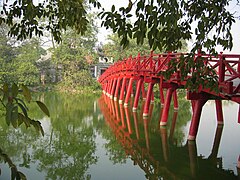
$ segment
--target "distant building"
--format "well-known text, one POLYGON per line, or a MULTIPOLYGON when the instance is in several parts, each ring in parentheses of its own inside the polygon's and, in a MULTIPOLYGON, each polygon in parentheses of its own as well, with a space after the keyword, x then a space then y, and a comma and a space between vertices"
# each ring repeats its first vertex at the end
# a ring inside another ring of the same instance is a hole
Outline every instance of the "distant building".
POLYGON ((91 70, 93 77, 98 79, 100 75, 102 75, 109 66, 113 64, 113 58, 103 57, 99 57, 99 62, 95 64, 92 65, 90 70, 91 70))
POLYGON ((51 63, 52 53, 49 51, 48 50, 46 55, 41 55, 41 58, 36 61, 38 69, 39 69, 40 73, 40 80, 43 85, 45 85, 46 82, 54 83, 60 81, 61 79, 61 73, 58 73, 62 68, 60 64, 57 68, 51 63))
POLYGON ((103 46, 101 45, 100 44, 97 48, 97 52, 99 56, 99 58, 98 63, 92 65, 90 69, 92 73, 92 75, 93 77, 98 79, 101 74, 103 74, 108 67, 113 64, 113 58, 111 57, 106 57, 101 47, 103 46))

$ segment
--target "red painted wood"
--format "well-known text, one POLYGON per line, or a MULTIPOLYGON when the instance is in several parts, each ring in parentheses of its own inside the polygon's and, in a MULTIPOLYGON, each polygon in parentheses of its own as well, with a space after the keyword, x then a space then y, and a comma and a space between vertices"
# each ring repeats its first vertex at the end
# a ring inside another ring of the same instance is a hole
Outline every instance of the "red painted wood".
POLYGON ((200 100, 196 100, 194 107, 193 115, 192 117, 189 133, 188 140, 195 140, 197 133, 199 125, 202 109, 203 105, 207 102, 207 99, 198 99, 200 100))
MULTIPOLYGON (((149 107, 151 99, 153 100, 153 85, 157 83, 159 84, 160 96, 161 103, 164 103, 164 107, 162 115, 161 123, 166 123, 167 121, 170 105, 172 93, 172 87, 178 88, 182 88, 186 85, 187 79, 182 79, 179 71, 171 75, 169 79, 166 79, 161 73, 167 70, 169 63, 173 58, 177 61, 180 61, 180 56, 188 56, 188 53, 171 53, 171 52, 160 54, 154 54, 152 51, 149 56, 141 56, 125 58, 124 60, 118 61, 108 68, 98 79, 102 87, 104 93, 109 96, 113 94, 116 100, 120 89, 119 102, 121 104, 126 94, 125 104, 129 102, 130 94, 134 91, 130 77, 135 80, 142 78, 143 82, 137 82, 136 93, 133 108, 137 108, 141 93, 142 94, 142 98, 146 100, 143 111, 143 115, 148 115, 149 107), (147 98, 144 87, 144 83, 149 83, 147 98), (167 88, 168 90, 166 99, 164 99, 163 88, 167 88), (127 93, 125 89, 131 89, 127 91, 127 93), (129 83, 126 82, 130 79, 129 83)), ((200 49, 197 54, 194 55, 194 60, 195 62, 199 60, 203 61, 204 66, 213 70, 218 75, 219 93, 208 88, 199 87, 198 92, 192 92, 188 91, 187 99, 192 100, 193 114, 189 135, 190 139, 195 139, 197 131, 203 104, 210 98, 216 100, 216 109, 219 123, 223 123, 221 102, 219 100, 224 99, 236 102, 240 104, 240 61, 240 54, 225 54, 221 53, 217 56, 213 56, 208 54, 201 54, 200 49)), ((174 91, 174 107, 178 108, 177 95, 174 91)), ((240 108, 239 106, 238 121, 240 124, 240 108)), ((190 72, 188 78, 192 77, 190 72)), ((196 69, 192 69, 192 72, 196 71, 196 69)))
POLYGON ((117 101, 119 91, 121 83, 121 77, 119 77, 117 81, 116 89, 115 92, 114 96, 114 100, 117 101))
POLYGON ((163 109, 162 117, 161 120, 160 125, 163 126, 167 124, 169 112, 171 100, 173 92, 175 89, 173 88, 168 88, 167 90, 166 97, 163 109))
POLYGON ((222 101, 220 100, 215 100, 216 107, 217 119, 218 124, 223 124, 223 116, 222 105, 222 101))
POLYGON ((114 78, 113 83, 111 88, 110 97, 112 99, 115 92, 115 90, 117 82, 117 78, 114 78))
POLYGON ((119 104, 123 104, 122 103, 124 97, 125 87, 127 78, 125 77, 123 77, 122 87, 121 88, 119 100, 119 104))
POLYGON ((143 79, 141 78, 140 78, 137 83, 136 92, 134 100, 133 109, 133 111, 136 111, 138 106, 140 95, 141 88, 143 83, 143 79))
POLYGON ((174 109, 177 110, 178 108, 178 101, 177 92, 178 91, 174 90, 173 95, 174 105, 174 109))
POLYGON ((146 100, 144 108, 143 116, 148 116, 150 104, 153 91, 153 89, 154 83, 150 82, 148 88, 146 100))
POLYGON ((131 95, 132 91, 133 78, 130 78, 128 85, 127 91, 125 99, 124 106, 128 106, 129 99, 131 95))

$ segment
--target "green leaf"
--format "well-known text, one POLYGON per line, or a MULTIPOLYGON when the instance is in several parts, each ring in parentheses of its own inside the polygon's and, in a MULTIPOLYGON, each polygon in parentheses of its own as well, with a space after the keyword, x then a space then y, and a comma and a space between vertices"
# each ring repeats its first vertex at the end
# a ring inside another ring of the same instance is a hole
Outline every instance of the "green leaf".
POLYGON ((18 105, 21 109, 25 116, 26 117, 28 117, 27 110, 21 103, 18 103, 18 105))
POLYGON ((4 94, 8 94, 9 93, 9 89, 7 84, 5 83, 3 86, 3 90, 4 94))
POLYGON ((42 135, 43 136, 44 136, 44 132, 40 122, 39 121, 31 120, 31 124, 33 125, 37 132, 39 132, 40 131, 42 135))
POLYGON ((127 14, 126 17, 129 18, 133 16, 132 14, 127 14))
POLYGON ((23 94, 27 101, 30 102, 32 98, 31 99, 31 94, 29 89, 26 87, 28 86, 22 85, 23 94))
POLYGON ((26 128, 30 127, 30 121, 31 119, 27 117, 26 118, 23 114, 19 113, 18 116, 20 124, 22 120, 25 124, 26 126, 26 128))
POLYGON ((115 10, 115 6, 113 4, 111 10, 113 13, 115 10))
POLYGON ((14 106, 11 113, 12 113, 11 118, 11 123, 15 129, 16 128, 18 127, 18 107, 16 106, 14 106))
POLYGON ((15 97, 18 95, 18 86, 14 83, 13 82, 12 89, 12 96, 15 97))
POLYGON ((7 103, 6 108, 6 118, 5 116, 7 125, 11 125, 10 124, 12 118, 12 114, 13 104, 11 103, 7 103))
POLYGON ((50 114, 48 109, 45 104, 39 101, 36 101, 36 102, 40 108, 46 115, 50 117, 50 114))
POLYGON ((22 114, 20 113, 18 113, 18 126, 20 126, 23 122, 23 118, 24 118, 22 114))

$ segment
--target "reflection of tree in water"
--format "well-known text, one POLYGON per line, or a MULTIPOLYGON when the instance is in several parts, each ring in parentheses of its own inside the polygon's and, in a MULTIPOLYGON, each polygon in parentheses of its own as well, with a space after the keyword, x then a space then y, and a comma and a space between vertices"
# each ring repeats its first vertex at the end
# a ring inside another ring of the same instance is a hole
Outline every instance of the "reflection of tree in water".
MULTIPOLYGON (((91 164, 95 164, 97 162, 97 158, 94 154, 96 149, 95 136, 92 120, 93 110, 92 106, 93 100, 89 97, 85 98, 73 96, 69 98, 69 95, 61 95, 52 93, 42 97, 49 108, 51 113, 51 125, 45 133, 44 137, 39 137, 33 129, 24 130, 24 127, 18 130, 14 130, 11 126, 9 129, 6 125, 5 121, 0 121, 0 127, 5 131, 1 131, 2 145, 4 149, 12 159, 15 162, 19 163, 19 166, 23 167, 30 168, 31 163, 38 163, 38 171, 46 172, 46 178, 53 179, 70 179, 71 177, 81 179, 90 178, 90 175, 86 174, 88 169, 91 164), (27 151, 27 149, 31 149, 31 151, 27 151)), ((39 116, 37 112, 35 116, 39 116)))
POLYGON ((115 136, 113 136, 112 131, 108 126, 105 126, 106 128, 102 130, 102 134, 103 138, 107 140, 107 142, 104 146, 107 152, 108 157, 109 155, 109 160, 113 162, 113 164, 122 163, 120 164, 126 163, 126 159, 127 159, 126 155, 124 151, 124 148, 120 145, 122 144, 117 143, 117 140, 115 136))
POLYGON ((49 94, 44 98, 46 99, 45 103, 48 105, 49 103, 49 108, 53 115, 51 116, 52 130, 49 137, 51 142, 46 141, 43 145, 45 148, 36 151, 35 158, 41 161, 39 168, 41 171, 44 170, 48 172, 47 177, 51 179, 77 177, 80 179, 85 179, 88 175, 85 174, 87 171, 90 165, 96 163, 97 157, 93 155, 96 149, 94 130, 89 120, 93 113, 92 106, 92 101, 88 99, 91 97, 85 98, 67 95, 65 96, 61 95, 49 94), (55 104, 51 106, 52 98, 54 98, 55 104))

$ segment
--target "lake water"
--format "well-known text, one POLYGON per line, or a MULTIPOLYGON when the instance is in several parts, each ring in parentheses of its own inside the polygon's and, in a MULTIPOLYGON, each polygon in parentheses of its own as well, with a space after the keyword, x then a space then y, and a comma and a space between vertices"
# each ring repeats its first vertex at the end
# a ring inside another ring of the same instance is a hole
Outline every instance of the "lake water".
MULTIPOLYGON (((191 117, 191 105, 185 98, 185 93, 179 92, 179 111, 175 111, 171 108, 167 127, 159 127, 159 121, 161 113, 161 106, 157 103, 151 106, 150 115, 147 119, 142 118, 142 103, 140 103, 138 111, 133 114, 130 103, 129 108, 125 108, 103 96, 78 96, 70 94, 48 93, 36 95, 36 99, 40 99, 48 106, 51 113, 50 119, 43 115, 36 106, 30 104, 30 116, 37 120, 41 121, 45 133, 44 138, 31 128, 27 129, 23 125, 20 129, 15 129, 6 125, 4 118, 0 118, 0 148, 11 160, 16 166, 19 171, 26 175, 27 179, 33 180, 52 179, 78 179, 110 180, 155 179, 202 179, 240 179, 240 158, 240 126, 237 122, 239 105, 231 102, 223 101, 224 126, 217 126, 216 114, 214 101, 209 101, 204 106, 196 141, 187 142, 187 138, 191 117)), ((11 179, 11 170, 0 155, 0 179, 6 180, 11 179)))

